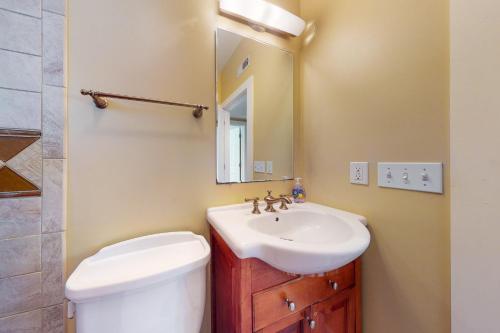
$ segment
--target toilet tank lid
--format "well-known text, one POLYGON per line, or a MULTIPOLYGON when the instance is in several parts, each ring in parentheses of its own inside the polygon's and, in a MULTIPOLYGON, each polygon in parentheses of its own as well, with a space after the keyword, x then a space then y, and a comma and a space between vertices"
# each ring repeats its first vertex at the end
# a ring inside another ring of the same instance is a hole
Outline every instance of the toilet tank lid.
POLYGON ((129 290, 141 288, 177 277, 204 266, 209 262, 210 248, 204 237, 188 232, 173 232, 146 236, 129 240, 105 247, 94 255, 82 261, 66 282, 65 294, 68 299, 76 303, 83 302, 90 299, 118 293, 129 290))

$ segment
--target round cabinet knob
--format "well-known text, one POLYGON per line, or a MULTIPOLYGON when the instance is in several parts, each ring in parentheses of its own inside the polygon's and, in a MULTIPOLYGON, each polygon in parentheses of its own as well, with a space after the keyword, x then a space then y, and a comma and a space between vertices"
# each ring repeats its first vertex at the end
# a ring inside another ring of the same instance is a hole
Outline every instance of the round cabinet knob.
POLYGON ((338 290, 339 286, 337 282, 332 280, 329 280, 328 282, 330 286, 333 290, 338 290))
POLYGON ((315 329, 316 327, 316 321, 311 319, 309 319, 308 322, 309 326, 311 329, 315 329))
POLYGON ((286 299, 285 302, 288 308, 291 312, 295 311, 296 307, 295 303, 292 301, 288 299, 286 299))

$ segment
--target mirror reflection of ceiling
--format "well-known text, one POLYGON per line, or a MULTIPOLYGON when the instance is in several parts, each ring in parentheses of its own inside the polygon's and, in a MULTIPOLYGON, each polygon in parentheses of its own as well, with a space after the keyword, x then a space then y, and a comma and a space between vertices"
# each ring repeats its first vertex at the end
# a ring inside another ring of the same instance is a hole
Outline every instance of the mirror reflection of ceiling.
POLYGON ((222 71, 225 66, 244 37, 221 29, 217 31, 219 35, 218 38, 217 53, 217 68, 218 72, 222 71))

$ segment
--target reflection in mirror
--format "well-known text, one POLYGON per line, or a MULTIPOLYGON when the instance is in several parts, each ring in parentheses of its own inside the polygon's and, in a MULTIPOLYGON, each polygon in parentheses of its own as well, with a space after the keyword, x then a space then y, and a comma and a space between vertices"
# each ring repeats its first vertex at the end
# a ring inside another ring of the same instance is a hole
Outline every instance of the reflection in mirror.
POLYGON ((217 76, 216 80, 217 110, 217 179, 219 183, 248 182, 257 181, 293 179, 293 58, 290 53, 278 48, 219 28, 217 34, 217 76))

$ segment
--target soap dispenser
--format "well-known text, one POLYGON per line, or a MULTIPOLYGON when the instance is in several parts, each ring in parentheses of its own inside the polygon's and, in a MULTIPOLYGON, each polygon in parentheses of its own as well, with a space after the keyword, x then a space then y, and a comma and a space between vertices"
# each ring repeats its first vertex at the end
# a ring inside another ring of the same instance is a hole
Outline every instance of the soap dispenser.
POLYGON ((295 203, 304 203, 305 201, 306 196, 304 188, 302 184, 301 183, 302 178, 295 178, 296 182, 293 188, 292 193, 293 198, 295 203))

